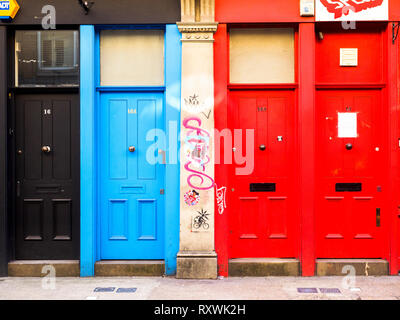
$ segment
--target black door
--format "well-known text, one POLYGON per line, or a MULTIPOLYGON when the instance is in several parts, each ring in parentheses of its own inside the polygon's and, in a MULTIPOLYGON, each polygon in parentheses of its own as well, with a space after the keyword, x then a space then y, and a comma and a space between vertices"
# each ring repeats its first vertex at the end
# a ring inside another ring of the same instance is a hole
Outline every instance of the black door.
POLYGON ((34 94, 30 95, 17 95, 16 100, 16 217, 16 259, 79 259, 79 253, 79 125, 79 96, 75 94, 34 94))

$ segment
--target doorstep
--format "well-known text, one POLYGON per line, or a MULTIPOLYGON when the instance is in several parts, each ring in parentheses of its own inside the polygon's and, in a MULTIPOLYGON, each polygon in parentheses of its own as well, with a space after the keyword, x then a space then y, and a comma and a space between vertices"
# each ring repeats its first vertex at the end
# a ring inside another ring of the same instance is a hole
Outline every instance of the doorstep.
POLYGON ((381 259, 316 259, 316 272, 317 276, 345 276, 349 274, 349 269, 342 269, 346 266, 354 267, 355 275, 360 276, 380 276, 389 275, 389 265, 388 261, 381 259))
POLYGON ((57 277, 80 277, 80 271, 79 260, 16 260, 8 263, 8 276, 13 277, 42 277, 46 276, 50 274, 51 270, 48 266, 54 267, 55 274, 53 274, 57 277))
POLYGON ((264 258, 239 258, 237 259, 229 259, 229 276, 236 277, 256 277, 279 276, 300 276, 300 264, 299 260, 295 259, 264 258))
POLYGON ((165 273, 165 264, 164 260, 108 260, 106 261, 99 261, 95 263, 95 276, 100 276, 104 277, 113 276, 163 276, 165 273))

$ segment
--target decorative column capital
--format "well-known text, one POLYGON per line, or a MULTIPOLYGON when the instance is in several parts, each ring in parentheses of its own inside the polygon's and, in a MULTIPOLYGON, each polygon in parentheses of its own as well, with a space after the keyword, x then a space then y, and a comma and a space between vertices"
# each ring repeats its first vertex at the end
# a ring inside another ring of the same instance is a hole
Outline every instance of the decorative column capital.
POLYGON ((214 22, 215 18, 215 0, 181 0, 181 22, 214 22))
POLYGON ((208 22, 204 22, 191 23, 181 22, 177 24, 179 30, 182 34, 182 41, 213 41, 213 34, 217 31, 218 23, 208 22))

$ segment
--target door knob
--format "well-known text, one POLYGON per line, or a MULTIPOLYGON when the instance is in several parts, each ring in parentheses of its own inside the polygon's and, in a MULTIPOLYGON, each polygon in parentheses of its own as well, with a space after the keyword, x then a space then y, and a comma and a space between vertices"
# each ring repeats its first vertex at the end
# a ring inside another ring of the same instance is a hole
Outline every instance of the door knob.
POLYGON ((131 146, 128 148, 130 152, 134 152, 136 150, 134 146, 131 146))
POLYGON ((345 146, 347 150, 351 150, 353 146, 352 145, 351 143, 347 143, 349 144, 345 144, 347 145, 345 146))
POLYGON ((42 148, 42 152, 46 153, 50 153, 51 151, 51 147, 49 146, 43 146, 42 148))
POLYGON ((162 154, 162 164, 166 164, 166 151, 161 149, 159 149, 158 152, 161 156, 162 154))
POLYGON ((259 147, 259 148, 261 151, 265 151, 266 150, 266 146, 263 144, 262 143, 259 147))

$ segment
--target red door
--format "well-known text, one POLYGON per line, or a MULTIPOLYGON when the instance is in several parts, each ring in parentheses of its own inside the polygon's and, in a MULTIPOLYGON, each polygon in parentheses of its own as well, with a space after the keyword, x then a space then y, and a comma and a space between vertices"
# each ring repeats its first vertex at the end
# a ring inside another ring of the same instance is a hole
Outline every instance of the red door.
POLYGON ((316 140, 317 164, 317 201, 316 212, 317 234, 317 258, 379 258, 383 256, 381 227, 384 223, 385 208, 383 207, 384 181, 384 169, 386 165, 386 147, 383 120, 385 116, 382 106, 381 90, 329 90, 317 92, 317 136, 316 140))
POLYGON ((242 141, 236 137, 234 148, 234 160, 231 174, 232 202, 230 221, 230 258, 263 257, 295 257, 297 252, 297 207, 295 206, 296 184, 294 177, 296 162, 295 147, 295 95, 293 91, 285 91, 232 91, 229 96, 230 124, 232 129, 242 129, 242 141), (248 156, 254 156, 254 169, 246 174, 237 170, 246 166, 238 163, 237 153, 245 155, 247 149, 248 156), (246 129, 254 129, 254 145, 245 135, 246 129))

